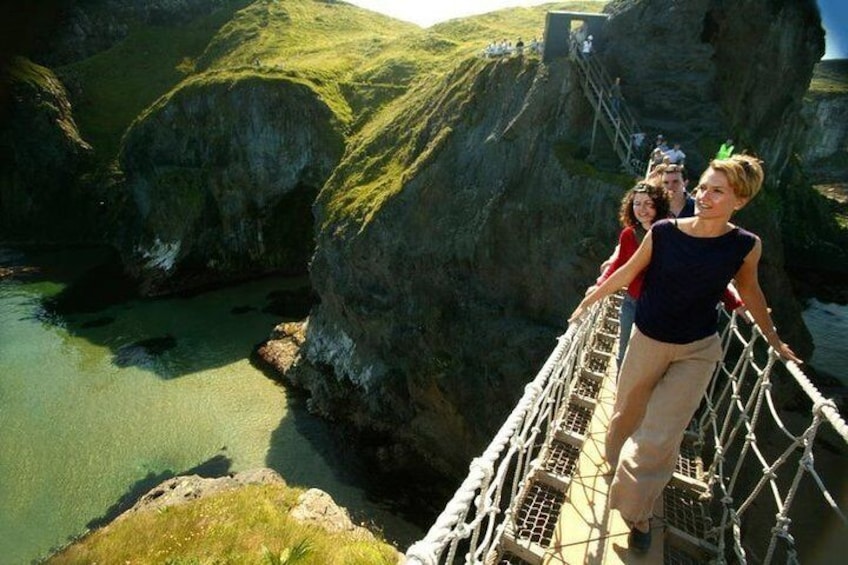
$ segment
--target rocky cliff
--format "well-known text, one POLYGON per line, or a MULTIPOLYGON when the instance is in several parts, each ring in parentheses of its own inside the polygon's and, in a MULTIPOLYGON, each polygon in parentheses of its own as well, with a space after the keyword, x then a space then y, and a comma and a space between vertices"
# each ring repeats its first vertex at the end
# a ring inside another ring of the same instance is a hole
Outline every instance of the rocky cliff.
POLYGON ((815 0, 744 0, 736 2, 707 0, 694 0, 683 3, 670 0, 614 0, 603 9, 611 16, 604 34, 605 48, 600 54, 613 76, 621 76, 626 98, 636 105, 644 126, 665 134, 668 139, 681 141, 686 149, 687 163, 701 170, 726 136, 734 137, 738 149, 754 150, 769 163, 769 173, 772 179, 781 177, 803 127, 800 112, 803 96, 809 86, 812 68, 824 53, 824 38, 815 0))
POLYGON ((811 88, 805 97, 802 113, 807 129, 802 140, 800 156, 814 176, 823 180, 845 179, 845 172, 848 168, 848 59, 822 61, 817 65, 811 88))
POLYGON ((309 87, 297 81, 257 77, 217 79, 213 76, 188 82, 144 113, 126 133, 119 160, 126 177, 121 204, 124 221, 117 236, 127 267, 142 283, 142 290, 148 294, 251 276, 270 271, 304 273, 313 248, 312 201, 340 158, 343 148, 342 128, 331 111, 309 87))
MULTIPOLYGON (((486 443, 553 345, 566 317, 615 241, 615 212, 622 187, 581 166, 575 166, 566 141, 585 137, 588 111, 566 60, 544 66, 535 61, 515 59, 496 62, 467 61, 434 88, 405 97, 390 124, 351 148, 321 193, 315 208, 320 226, 312 269, 313 283, 323 302, 312 312, 306 332, 305 357, 326 373, 294 372, 294 378, 313 392, 312 406, 322 413, 392 436, 400 456, 416 451, 405 463, 425 459, 442 471, 463 475, 469 457, 486 443), (346 173, 367 157, 372 164, 356 175, 346 173)), ((741 131, 747 145, 766 159, 772 193, 784 171, 797 131, 801 97, 824 44, 814 3, 712 2, 673 3, 660 1, 614 3, 607 31, 608 61, 632 72, 625 77, 655 125, 692 135, 718 136, 728 131, 741 131), (760 85, 781 69, 790 69, 779 92, 762 92, 760 85), (743 45, 756 49, 764 64, 732 59, 743 45), (732 67, 736 83, 731 87, 727 66, 732 67)), ((762 280, 782 327, 803 328, 783 267, 779 213, 774 199, 764 195, 738 221, 761 234, 767 251, 762 264, 762 280)), ((786 338, 803 350, 808 348, 808 338, 802 328, 786 338)))
POLYGON ((7 105, 0 109, 0 152, 3 156, 3 164, 0 168, 0 239, 45 243, 72 240, 95 236, 88 228, 97 209, 96 198, 80 177, 88 168, 92 150, 78 131, 64 87, 51 71, 20 56, 6 69, 0 70, 0 85, 8 86, 7 105))

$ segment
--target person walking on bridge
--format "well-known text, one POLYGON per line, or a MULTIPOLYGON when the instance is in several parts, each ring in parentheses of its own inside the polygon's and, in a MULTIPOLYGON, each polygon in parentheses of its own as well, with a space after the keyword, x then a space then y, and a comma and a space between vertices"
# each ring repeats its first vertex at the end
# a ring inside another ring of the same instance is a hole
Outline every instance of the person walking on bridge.
POLYGON ((606 437, 606 458, 614 472, 609 498, 609 507, 618 510, 630 529, 628 542, 632 552, 645 553, 651 545, 650 521, 654 505, 672 474, 686 427, 695 412, 722 354, 715 306, 731 279, 771 347, 785 359, 801 362, 789 346, 778 337, 756 274, 763 247, 757 236, 729 222, 733 214, 747 204, 760 190, 764 175, 760 161, 748 155, 736 155, 724 160, 713 160, 701 177, 695 196, 695 217, 656 221, 630 260, 597 287, 589 291, 568 319, 570 323, 580 318, 589 306, 630 283, 640 272, 645 271, 641 292, 637 304, 633 334, 619 374, 615 404, 606 437))

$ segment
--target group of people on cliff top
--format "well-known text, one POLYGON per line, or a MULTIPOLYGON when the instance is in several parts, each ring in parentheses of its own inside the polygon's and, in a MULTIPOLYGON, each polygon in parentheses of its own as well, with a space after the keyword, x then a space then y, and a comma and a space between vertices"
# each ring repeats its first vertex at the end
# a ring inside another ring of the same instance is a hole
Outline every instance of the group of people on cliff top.
POLYGON ((682 157, 678 163, 658 163, 624 195, 618 215, 622 228, 614 255, 602 265, 602 273, 569 318, 570 323, 579 319, 592 304, 625 287, 626 292, 620 313, 619 371, 615 402, 606 437, 606 458, 614 473, 609 496, 609 507, 618 510, 630 529, 628 541, 631 552, 644 553, 650 550, 653 506, 673 473, 683 435, 701 400, 722 354, 716 308, 718 303, 742 312, 756 323, 769 345, 785 360, 800 362, 792 349, 779 338, 758 280, 758 266, 763 246, 758 236, 732 223, 731 218, 760 192, 764 178, 763 163, 753 155, 733 155, 733 141, 728 140, 700 177, 692 195, 687 190, 688 180, 682 157))
POLYGON ((510 41, 503 39, 499 41, 493 41, 483 49, 483 56, 490 58, 514 55, 521 55, 525 53, 536 54, 541 54, 543 43, 535 37, 526 45, 520 36, 514 44, 510 41))

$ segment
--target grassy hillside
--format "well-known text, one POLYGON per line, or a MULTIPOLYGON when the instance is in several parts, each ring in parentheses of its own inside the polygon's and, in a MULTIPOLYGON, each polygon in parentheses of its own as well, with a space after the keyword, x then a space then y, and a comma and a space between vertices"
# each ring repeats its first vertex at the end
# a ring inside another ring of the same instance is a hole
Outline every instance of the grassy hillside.
POLYGON ((815 67, 813 77, 811 81, 809 92, 814 95, 819 94, 848 94, 848 59, 838 59, 836 60, 824 60, 819 62, 815 67))
POLYGON ((445 74, 464 58, 475 55, 494 39, 541 36, 547 9, 599 11, 606 2, 589 0, 556 3, 530 8, 515 8, 448 22, 425 29, 341 2, 321 2, 313 0, 232 0, 226 8, 182 26, 134 25, 126 39, 109 50, 57 70, 67 81, 78 84, 82 96, 74 111, 84 138, 93 144, 101 161, 113 159, 124 131, 143 110, 184 81, 202 82, 207 74, 216 80, 237 79, 248 75, 274 78, 289 77, 308 83, 355 133, 381 106, 405 93, 411 84, 445 74))
POLYGON ((169 26, 132 25, 127 38, 110 49, 79 62, 55 69, 72 91, 78 85, 81 96, 75 97, 74 115, 84 139, 93 145, 99 159, 104 161, 115 157, 121 137, 128 126, 144 109, 194 71, 194 60, 201 55, 209 42, 226 22, 230 21, 238 9, 248 4, 250 0, 233 0, 228 7, 210 15, 196 20, 187 25, 169 26))

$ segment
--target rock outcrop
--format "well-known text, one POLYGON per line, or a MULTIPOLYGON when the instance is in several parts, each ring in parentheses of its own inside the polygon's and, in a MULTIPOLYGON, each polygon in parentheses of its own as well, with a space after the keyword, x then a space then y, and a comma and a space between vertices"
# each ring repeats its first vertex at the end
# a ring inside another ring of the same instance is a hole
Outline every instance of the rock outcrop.
POLYGON ((279 484, 286 485, 284 479, 272 469, 266 468, 243 471, 232 475, 220 477, 202 477, 198 475, 182 475, 171 478, 158 485, 142 496, 129 510, 118 516, 117 520, 125 519, 135 513, 153 511, 160 511, 169 507, 186 503, 222 492, 236 489, 246 485, 259 484, 279 484))
MULTIPOLYGON (((303 356, 322 371, 297 372, 299 383, 312 391, 311 405, 319 412, 389 436, 408 465, 419 465, 422 458, 446 474, 464 475, 469 457, 482 449, 552 348, 569 312, 592 280, 616 238, 615 212, 622 188, 572 160, 566 141, 585 137, 591 115, 565 60, 544 66, 532 60, 514 59, 494 62, 466 61, 431 91, 408 94, 391 125, 351 149, 319 196, 315 211, 320 228, 310 274, 322 303, 311 312, 303 356), (377 163, 350 176, 353 162, 377 163), (384 190, 366 198, 368 187, 380 185, 384 190)), ((720 139, 727 131, 737 131, 767 162, 771 192, 782 176, 798 130, 801 97, 824 44, 814 2, 656 2, 615 2, 608 30, 606 59, 632 70, 625 80, 659 128, 720 139), (753 48, 764 64, 732 58, 753 48), (762 85, 781 73, 782 88, 763 92, 762 85)), ((780 221, 772 199, 763 196, 741 214, 738 222, 762 235, 766 245, 760 276, 788 341, 801 351, 809 351, 809 342, 783 268, 780 221)))
POLYGON ((118 237, 126 265, 142 282, 143 292, 151 294, 274 271, 304 273, 313 248, 312 201, 340 159, 344 144, 341 128, 332 112, 308 86, 290 80, 259 77, 216 79, 212 77, 188 82, 143 114, 126 133, 119 160, 126 177, 125 223, 118 237))
POLYGON ((90 168, 91 148, 78 131, 64 87, 50 70, 19 56, 5 71, 6 77, 0 76, 0 86, 8 87, 7 107, 0 108, 0 152, 3 156, 3 164, 0 168, 0 238, 13 241, 43 243, 57 242, 72 243, 93 235, 90 229, 96 208, 95 197, 86 188, 80 177, 90 168))
POLYGON ((605 31, 605 49, 600 55, 612 75, 622 77, 625 98, 638 108, 644 125, 652 131, 664 133, 668 139, 682 141, 687 153, 687 164, 701 170, 727 136, 734 137, 738 149, 746 148, 755 152, 769 164, 768 173, 773 180, 781 177, 803 129, 800 113, 803 96, 809 85, 813 67, 824 53, 824 37, 815 0, 753 0, 731 1, 695 0, 683 3, 670 0, 614 0, 603 9, 611 16, 605 31))
POLYGON ((801 157, 809 168, 827 176, 831 169, 837 169, 843 173, 848 167, 848 94, 812 94, 805 99, 802 114, 808 128, 801 144, 801 157))

